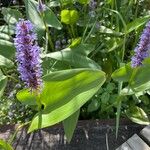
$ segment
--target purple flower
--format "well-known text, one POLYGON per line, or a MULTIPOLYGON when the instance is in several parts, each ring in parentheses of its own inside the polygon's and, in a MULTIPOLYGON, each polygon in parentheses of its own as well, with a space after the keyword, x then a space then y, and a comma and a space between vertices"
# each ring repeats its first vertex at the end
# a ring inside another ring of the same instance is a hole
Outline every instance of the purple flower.
POLYGON ((149 21, 146 26, 146 27, 143 31, 142 36, 141 34, 140 40, 137 46, 134 50, 135 54, 134 55, 131 59, 131 66, 134 68, 139 66, 142 65, 142 61, 147 57, 149 57, 150 43, 150 21, 149 21))
POLYGON ((38 3, 38 5, 37 10, 41 13, 45 11, 46 9, 46 5, 41 2, 43 1, 39 0, 38 3))
POLYGON ((40 56, 40 48, 37 43, 37 38, 35 33, 34 32, 34 28, 31 22, 27 20, 20 19, 16 26, 16 37, 14 38, 14 42, 17 52, 16 50, 16 54, 18 65, 18 71, 20 72, 20 76, 23 81, 25 82, 26 86, 32 90, 38 91, 41 89, 42 81, 41 77, 42 75, 42 71, 40 61, 41 61, 40 56))

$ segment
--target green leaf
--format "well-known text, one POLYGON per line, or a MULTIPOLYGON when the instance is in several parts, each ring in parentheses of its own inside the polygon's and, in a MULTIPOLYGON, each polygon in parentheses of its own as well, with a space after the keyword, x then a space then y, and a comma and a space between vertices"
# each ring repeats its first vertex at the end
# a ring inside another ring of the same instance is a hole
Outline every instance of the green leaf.
POLYGON ((123 35, 123 33, 119 32, 117 32, 111 29, 104 26, 100 26, 100 28, 99 32, 102 34, 106 34, 110 36, 119 37, 123 35))
POLYGON ((86 5, 89 4, 90 0, 77 0, 78 2, 85 5, 86 3, 86 5))
POLYGON ((49 7, 56 7, 60 6, 60 0, 56 0, 54 1, 50 1, 48 4, 49 7))
POLYGON ((128 86, 130 92, 128 94, 126 90, 122 91, 122 94, 125 95, 130 95, 132 92, 133 90, 134 93, 137 92, 143 91, 149 89, 150 89, 150 78, 149 73, 150 75, 150 68, 149 70, 150 64, 150 58, 146 58, 143 62, 143 65, 140 66, 136 68, 131 68, 131 67, 130 63, 129 63, 123 67, 122 67, 117 70, 113 72, 112 77, 114 80, 119 81, 128 82, 130 84, 129 87, 128 86), (132 89, 132 91, 130 90, 132 89))
POLYGON ((80 49, 77 50, 76 49, 78 48, 67 48, 63 50, 47 54, 41 56, 44 58, 51 58, 61 61, 67 62, 68 64, 73 66, 77 68, 90 68, 101 69, 101 67, 95 62, 91 59, 83 55, 81 55, 81 53, 84 54, 90 53, 89 52, 91 50, 90 48, 88 52, 88 49, 87 51, 82 50, 80 46, 80 49), (81 50, 80 54, 79 52, 81 50))
POLYGON ((61 22, 62 22, 66 24, 70 24, 70 14, 69 10, 62 10, 61 13, 61 22))
POLYGON ((7 40, 7 41, 11 40, 11 37, 7 34, 5 33, 1 33, 0 31, 0 39, 7 40))
POLYGON ((97 99, 93 99, 89 105, 88 106, 87 112, 88 110, 88 112, 92 112, 97 110, 99 108, 100 104, 97 99))
POLYGON ((11 60, 8 59, 1 55, 0 56, 0 66, 3 67, 11 68, 14 64, 11 60))
POLYGON ((70 24, 74 24, 78 21, 79 17, 79 15, 78 11, 74 10, 70 10, 70 24))
POLYGON ((78 110, 78 111, 74 113, 74 114, 70 116, 66 119, 63 121, 63 125, 66 137, 67 137, 67 141, 70 142, 72 138, 73 134, 77 124, 80 112, 80 110, 78 110))
POLYGON ((15 53, 15 48, 13 44, 14 43, 8 42, 10 41, 2 40, 0 38, 0 55, 3 55, 5 57, 10 59, 10 58, 14 57, 15 53))
POLYGON ((1 69, 0 72, 0 99, 1 97, 2 96, 4 91, 7 84, 7 77, 2 74, 1 69))
POLYGON ((131 82, 131 88, 133 88, 136 92, 140 91, 144 91, 145 90, 150 89, 150 78, 149 73, 150 75, 150 68, 149 70, 150 66, 150 58, 148 58, 143 61, 143 65, 141 67, 137 68, 137 70, 133 80, 131 82))
POLYGON ((16 96, 18 100, 22 103, 26 105, 32 106, 33 105, 37 105, 36 102, 36 96, 32 93, 28 90, 30 89, 24 89, 20 91, 19 91, 16 96))
POLYGON ((4 33, 10 35, 16 34, 15 33, 15 31, 14 26, 8 25, 10 26, 6 25, 2 25, 1 27, 0 25, 0 33, 4 33))
POLYGON ((62 25, 59 20, 58 20, 56 16, 51 9, 47 8, 45 12, 44 10, 44 20, 47 24, 49 27, 53 27, 59 30, 62 29, 62 25))
POLYGON ((26 13, 28 18, 31 22, 35 24, 35 28, 36 27, 38 32, 41 32, 45 30, 44 22, 43 21, 38 11, 37 10, 38 2, 37 2, 34 0, 25 0, 26 13))
POLYGON ((118 69, 113 72, 112 77, 115 81, 128 82, 132 74, 133 70, 131 67, 131 64, 129 63, 124 66, 118 69))
POLYGON ((116 87, 117 86, 113 83, 108 83, 106 87, 106 89, 110 94, 116 87))
POLYGON ((21 13, 16 9, 6 8, 2 8, 2 13, 4 17, 4 21, 5 20, 7 24, 16 24, 18 22, 19 18, 23 18, 21 13))
POLYGON ((61 22, 62 22, 66 24, 71 24, 69 25, 74 24, 78 21, 79 17, 78 11, 74 10, 65 10, 67 9, 61 11, 61 22))
POLYGON ((110 96, 111 95, 107 92, 105 92, 101 95, 101 99, 102 103, 107 104, 109 100, 110 96))
POLYGON ((133 106, 129 108, 126 112, 127 117, 133 121, 133 122, 144 125, 149 125, 150 123, 147 115, 144 111, 144 110, 136 106, 134 108, 133 106))
MULTIPOLYGON (((82 43, 78 45, 77 43, 75 45, 74 41, 73 44, 72 44, 68 47, 71 48, 72 51, 76 53, 78 53, 82 55, 87 56, 93 51, 94 51, 95 46, 92 44, 82 44, 82 43)), ((76 42, 77 42, 79 42, 80 38, 78 38, 76 42)))
POLYGON ((13 150, 12 146, 8 143, 5 141, 0 139, 0 149, 3 150, 13 150))
POLYGON ((72 40, 74 41, 72 41, 70 46, 68 47, 72 48, 78 46, 81 42, 81 38, 80 37, 78 38, 72 40))
POLYGON ((41 94, 40 99, 45 109, 36 114, 32 121, 30 126, 29 128, 29 132, 33 131, 37 129, 42 128, 53 125, 67 118, 78 110, 95 94, 105 81, 105 73, 99 70, 85 69, 74 69, 70 70, 58 71, 50 74, 43 77, 44 83, 44 88, 42 93, 41 94))
POLYGON ((134 30, 136 30, 143 25, 150 19, 150 15, 146 16, 143 16, 145 17, 135 19, 134 21, 128 24, 127 25, 127 29, 126 34, 132 32, 134 30))

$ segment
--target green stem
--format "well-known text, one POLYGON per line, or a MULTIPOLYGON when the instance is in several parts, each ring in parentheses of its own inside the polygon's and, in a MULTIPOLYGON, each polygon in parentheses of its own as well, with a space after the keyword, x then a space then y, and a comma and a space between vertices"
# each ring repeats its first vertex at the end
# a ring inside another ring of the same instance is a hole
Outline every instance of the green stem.
POLYGON ((74 26, 72 25, 70 25, 72 34, 74 38, 76 37, 74 29, 74 26))
POLYGON ((7 75, 7 77, 15 81, 15 82, 19 82, 19 80, 18 80, 13 77, 9 75, 7 75))
POLYGON ((67 26, 67 29, 69 33, 71 39, 73 39, 73 36, 70 28, 68 24, 67 26))

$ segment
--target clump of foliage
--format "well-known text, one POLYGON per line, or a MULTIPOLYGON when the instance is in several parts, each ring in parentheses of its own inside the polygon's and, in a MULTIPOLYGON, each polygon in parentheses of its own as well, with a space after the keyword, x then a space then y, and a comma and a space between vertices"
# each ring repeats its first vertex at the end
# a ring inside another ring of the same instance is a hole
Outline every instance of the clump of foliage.
POLYGON ((149 53, 150 38, 148 33, 149 27, 148 23, 141 38, 140 37, 142 31, 146 24, 150 19, 150 14, 147 7, 149 2, 145 0, 141 1, 133 0, 129 1, 123 0, 118 1, 114 0, 70 0, 45 0, 45 2, 38 0, 27 0, 20 1, 1 8, 0 43, 0 107, 2 108, 0 112, 1 116, 0 123, 11 123, 24 122, 29 123, 29 132, 56 124, 62 121, 68 141, 70 141, 78 119, 92 119, 112 118, 116 117, 116 126, 118 129, 120 116, 127 117, 133 121, 140 124, 149 124, 149 117, 150 111, 148 106, 150 102, 149 97, 150 82, 149 71, 150 62, 149 53), (140 38, 142 42, 138 42, 140 38))

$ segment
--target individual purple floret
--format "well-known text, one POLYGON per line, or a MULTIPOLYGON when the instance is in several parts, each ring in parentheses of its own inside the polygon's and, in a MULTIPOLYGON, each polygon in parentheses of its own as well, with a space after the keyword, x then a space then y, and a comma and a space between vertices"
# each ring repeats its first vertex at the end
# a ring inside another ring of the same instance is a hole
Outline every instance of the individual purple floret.
POLYGON ((38 3, 38 7, 37 8, 38 12, 42 13, 43 12, 46 10, 46 5, 41 2, 43 1, 39 0, 38 3))
POLYGON ((41 77, 42 75, 42 71, 40 61, 41 63, 40 54, 40 48, 37 43, 37 38, 35 33, 34 32, 34 28, 32 24, 29 20, 26 20, 20 19, 16 26, 16 37, 14 38, 14 42, 17 52, 16 50, 16 54, 18 65, 18 71, 20 72, 20 76, 21 78, 25 83, 27 87, 31 89, 31 91, 37 91, 41 90, 42 81, 41 77))
POLYGON ((146 27, 143 31, 142 36, 141 34, 140 40, 137 46, 134 50, 135 54, 134 55, 131 59, 131 66, 134 68, 139 66, 142 65, 142 61, 147 57, 149 56, 150 44, 150 21, 149 21, 146 26, 146 27))

